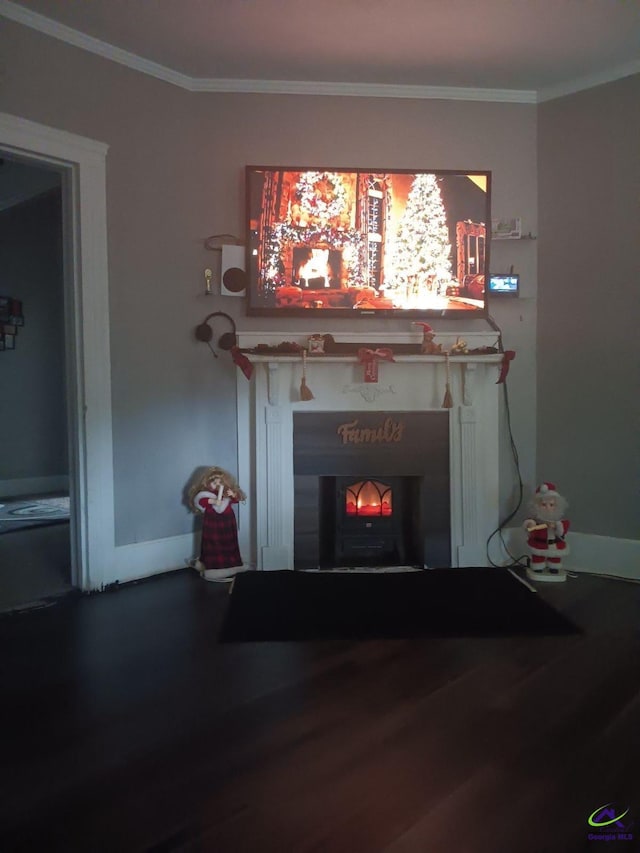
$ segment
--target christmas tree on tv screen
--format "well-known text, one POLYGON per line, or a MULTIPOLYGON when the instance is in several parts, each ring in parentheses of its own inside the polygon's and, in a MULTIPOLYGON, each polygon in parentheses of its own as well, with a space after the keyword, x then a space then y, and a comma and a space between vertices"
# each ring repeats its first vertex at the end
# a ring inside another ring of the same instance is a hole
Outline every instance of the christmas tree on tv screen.
POLYGON ((432 174, 417 174, 414 179, 408 195, 404 211, 400 219, 391 255, 391 268, 387 286, 387 294, 404 307, 421 307, 424 302, 437 295, 438 283, 450 281, 452 276, 451 247, 445 209, 437 177, 432 174))

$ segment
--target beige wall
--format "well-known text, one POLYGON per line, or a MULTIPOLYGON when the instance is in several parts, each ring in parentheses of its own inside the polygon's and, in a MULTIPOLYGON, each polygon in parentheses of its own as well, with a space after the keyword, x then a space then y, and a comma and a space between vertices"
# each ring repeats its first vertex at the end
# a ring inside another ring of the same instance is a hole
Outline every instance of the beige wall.
POLYGON ((640 361, 638 337, 640 326, 640 74, 635 76, 541 105, 539 112, 540 233, 539 323, 537 341, 538 385, 538 472, 541 479, 554 479, 570 500, 573 527, 582 532, 640 540, 640 361))
MULTIPOLYGON (((107 172, 116 527, 117 545, 187 533, 192 520, 181 503, 182 488, 194 468, 207 463, 235 467, 235 369, 225 355, 215 361, 206 347, 193 341, 192 329, 209 311, 222 310, 235 314, 240 328, 281 328, 277 321, 244 317, 242 300, 203 296, 203 270, 215 261, 202 242, 210 233, 244 234, 243 168, 248 163, 492 169, 493 173, 493 210, 498 216, 521 216, 526 231, 537 231, 536 107, 532 105, 393 99, 189 93, 5 21, 0 36, 4 68, 0 104, 2 111, 108 143, 107 172)), ((537 243, 495 247, 493 269, 506 269, 513 264, 522 275, 524 299, 492 305, 492 314, 503 329, 506 347, 518 350, 510 377, 512 417, 525 483, 533 483, 535 475, 535 347, 537 243)), ((501 474, 503 515, 511 508, 516 480, 505 437, 501 474)), ((363 330, 404 329, 405 324, 363 319, 363 330)), ((346 320, 332 328, 345 329, 346 320)))

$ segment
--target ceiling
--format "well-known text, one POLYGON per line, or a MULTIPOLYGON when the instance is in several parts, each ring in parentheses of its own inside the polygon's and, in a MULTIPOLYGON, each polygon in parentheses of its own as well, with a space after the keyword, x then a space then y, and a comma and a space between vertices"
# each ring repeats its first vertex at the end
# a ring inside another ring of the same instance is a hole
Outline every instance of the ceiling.
POLYGON ((514 100, 541 100, 640 72, 640 0, 387 0, 179 0, 0 0, 0 14, 66 41, 196 91, 320 91, 347 94, 363 93, 417 96, 442 88, 464 90, 514 92, 514 100))

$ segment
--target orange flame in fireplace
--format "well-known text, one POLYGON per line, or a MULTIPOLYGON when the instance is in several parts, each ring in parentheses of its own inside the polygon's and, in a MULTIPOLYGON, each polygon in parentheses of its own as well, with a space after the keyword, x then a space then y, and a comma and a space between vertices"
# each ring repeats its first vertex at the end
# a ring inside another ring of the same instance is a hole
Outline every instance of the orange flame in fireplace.
POLYGON ((346 503, 345 507, 347 515, 370 516, 390 516, 392 512, 392 489, 383 483, 376 481, 367 480, 358 482, 348 487, 346 491, 346 503))

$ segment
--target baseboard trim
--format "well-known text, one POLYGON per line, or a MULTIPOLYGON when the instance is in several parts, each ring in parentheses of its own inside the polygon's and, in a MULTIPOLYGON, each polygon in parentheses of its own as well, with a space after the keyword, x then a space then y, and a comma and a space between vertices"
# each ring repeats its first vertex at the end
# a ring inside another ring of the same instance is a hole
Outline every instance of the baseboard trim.
POLYGON ((157 574, 161 574, 185 567, 196 554, 196 534, 193 533, 161 539, 115 547, 115 557, 110 579, 106 577, 102 580, 104 587, 116 582, 124 583, 149 577, 157 574))
POLYGON ((100 590, 114 583, 120 584, 140 580, 184 568, 198 556, 200 547, 200 532, 120 546, 114 548, 114 558, 110 571, 105 573, 100 590))
MULTIPOLYGON (((116 547, 112 576, 104 579, 104 587, 115 582, 124 583, 183 568, 197 555, 199 547, 199 534, 192 533, 162 539, 116 547)), ((568 537, 571 552, 564 564, 569 572, 601 574, 640 580, 640 541, 572 532, 568 537)), ((494 553, 491 558, 496 562, 506 562, 512 555, 518 557, 526 554, 526 538, 521 528, 507 528, 502 532, 509 554, 504 550, 498 559, 494 553)))
MULTIPOLYGON (((567 570, 571 572, 601 574, 640 580, 640 540, 626 539, 574 532, 569 532, 567 539, 570 549, 570 554, 564 562, 567 570)), ((517 557, 527 553, 525 532, 519 528, 507 528, 502 533, 510 553, 517 557)), ((509 555, 504 551, 501 560, 507 560, 509 555)))
POLYGON ((22 497, 28 495, 44 494, 56 492, 69 492, 69 475, 57 475, 47 477, 34 477, 5 480, 0 480, 0 496, 8 498, 22 497))

